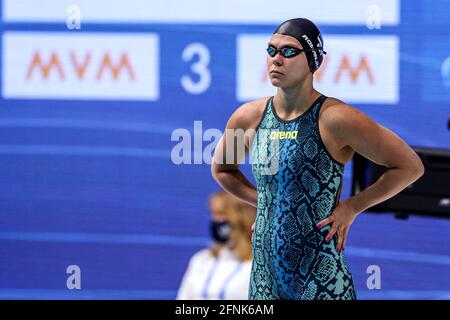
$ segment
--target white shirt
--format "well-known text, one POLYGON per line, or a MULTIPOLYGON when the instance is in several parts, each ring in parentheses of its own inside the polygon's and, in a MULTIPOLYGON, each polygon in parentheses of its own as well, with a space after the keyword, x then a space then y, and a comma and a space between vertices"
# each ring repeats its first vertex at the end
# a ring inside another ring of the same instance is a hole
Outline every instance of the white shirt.
POLYGON ((251 264, 251 260, 242 262, 237 259, 232 251, 225 247, 219 253, 217 258, 213 257, 209 249, 204 249, 194 254, 189 261, 188 267, 185 273, 177 295, 177 300, 247 300, 250 280, 251 264))

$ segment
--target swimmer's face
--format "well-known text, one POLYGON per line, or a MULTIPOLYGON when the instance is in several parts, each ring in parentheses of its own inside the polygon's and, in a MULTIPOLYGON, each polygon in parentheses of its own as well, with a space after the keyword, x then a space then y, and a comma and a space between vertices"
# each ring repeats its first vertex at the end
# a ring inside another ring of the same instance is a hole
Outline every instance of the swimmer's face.
MULTIPOLYGON (((289 58, 283 57, 279 51, 274 57, 267 55, 267 64, 269 76, 272 84, 277 87, 286 88, 294 87, 304 80, 305 78, 310 72, 306 56, 304 52, 289 58)), ((279 34, 273 34, 267 46, 273 46, 279 50, 285 47, 290 47, 299 49, 303 49, 303 48, 299 41, 293 37, 279 34)))

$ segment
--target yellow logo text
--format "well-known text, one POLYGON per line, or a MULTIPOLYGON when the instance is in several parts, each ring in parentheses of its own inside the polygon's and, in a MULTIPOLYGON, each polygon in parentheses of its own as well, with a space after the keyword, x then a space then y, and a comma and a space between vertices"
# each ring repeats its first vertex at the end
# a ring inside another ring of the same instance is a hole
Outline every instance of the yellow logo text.
POLYGON ((297 137, 298 131, 272 131, 270 135, 270 139, 272 140, 279 139, 297 139, 297 137))

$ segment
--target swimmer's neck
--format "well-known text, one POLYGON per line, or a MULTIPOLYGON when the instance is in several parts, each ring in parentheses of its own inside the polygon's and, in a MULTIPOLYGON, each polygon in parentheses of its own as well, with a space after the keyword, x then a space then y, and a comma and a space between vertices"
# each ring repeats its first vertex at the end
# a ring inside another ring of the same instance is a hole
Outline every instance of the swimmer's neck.
POLYGON ((307 110, 312 104, 321 94, 316 90, 315 90, 311 84, 305 82, 298 86, 294 88, 278 88, 276 93, 274 97, 274 104, 278 112, 282 113, 278 115, 288 119, 290 116, 295 115, 301 114, 307 110))

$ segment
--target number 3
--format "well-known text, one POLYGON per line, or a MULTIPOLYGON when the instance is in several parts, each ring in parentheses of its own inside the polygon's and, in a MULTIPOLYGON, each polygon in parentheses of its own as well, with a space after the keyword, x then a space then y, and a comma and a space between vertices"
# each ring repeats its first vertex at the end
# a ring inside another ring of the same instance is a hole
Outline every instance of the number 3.
POLYGON ((181 83, 184 89, 188 92, 192 94, 200 94, 204 92, 209 88, 211 81, 211 76, 210 71, 208 67, 210 60, 210 53, 208 48, 204 45, 200 43, 192 43, 185 48, 182 54, 182 60, 189 63, 196 54, 199 58, 199 60, 191 65, 191 71, 199 76, 199 80, 196 82, 192 80, 192 78, 185 74, 181 79, 181 83))

